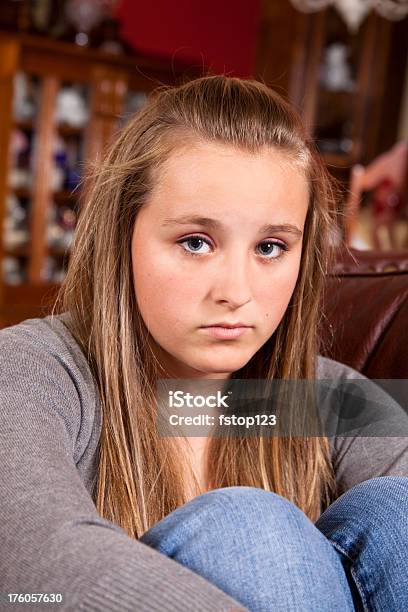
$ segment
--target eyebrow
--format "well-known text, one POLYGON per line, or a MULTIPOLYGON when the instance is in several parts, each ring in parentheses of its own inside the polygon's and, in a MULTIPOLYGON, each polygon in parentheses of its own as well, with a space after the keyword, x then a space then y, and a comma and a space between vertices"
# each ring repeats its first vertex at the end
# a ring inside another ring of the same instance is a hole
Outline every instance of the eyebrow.
MULTIPOLYGON (((220 221, 211 218, 194 215, 190 216, 187 215, 175 218, 164 218, 162 225, 178 225, 195 224, 203 226, 213 230, 220 229, 220 230, 224 229, 224 225, 220 221)), ((290 233, 300 237, 303 233, 297 226, 285 223, 283 224, 266 224, 260 228, 260 233, 270 233, 281 232, 290 233)))

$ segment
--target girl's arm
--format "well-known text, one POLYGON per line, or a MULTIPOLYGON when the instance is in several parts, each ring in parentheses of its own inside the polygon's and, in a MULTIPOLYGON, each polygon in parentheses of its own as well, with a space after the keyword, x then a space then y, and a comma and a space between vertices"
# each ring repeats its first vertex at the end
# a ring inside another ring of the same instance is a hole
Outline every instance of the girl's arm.
MULTIPOLYGON (((349 383, 351 393, 347 399, 346 418, 339 422, 339 433, 331 438, 333 463, 339 495, 360 482, 379 476, 408 476, 408 416, 405 410, 377 384, 349 366, 327 358, 318 356, 317 379, 333 379, 333 392, 332 411, 341 416, 341 407, 335 406, 339 396, 334 392, 338 382, 346 390, 349 383), (355 407, 355 430, 347 428, 354 427, 351 411, 355 407), (355 392, 351 387, 355 383, 355 392)), ((404 388, 408 388, 407 382, 404 388)))
POLYGON ((37 319, 0 331, 0 557, 0 593, 4 593, 0 609, 16 609, 15 604, 7 605, 9 595, 42 593, 54 598, 61 594, 63 603, 44 603, 42 609, 149 612, 153 611, 230 610, 242 607, 207 581, 146 545, 131 538, 119 527, 99 516, 81 472, 86 464, 92 462, 96 445, 93 430, 95 404, 91 387, 78 366, 78 359, 46 324, 37 319))

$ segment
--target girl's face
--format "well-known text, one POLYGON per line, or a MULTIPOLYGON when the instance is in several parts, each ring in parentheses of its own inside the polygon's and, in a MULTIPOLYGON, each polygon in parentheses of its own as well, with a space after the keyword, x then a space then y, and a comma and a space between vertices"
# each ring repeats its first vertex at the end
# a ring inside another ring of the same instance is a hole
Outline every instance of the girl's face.
POLYGON ((138 306, 151 338, 152 349, 171 378, 229 378, 232 373, 243 367, 274 333, 286 310, 298 277, 302 246, 302 237, 308 205, 308 183, 302 172, 287 160, 285 155, 267 147, 261 153, 253 154, 223 144, 198 142, 172 154, 162 168, 156 185, 147 203, 138 213, 132 237, 132 259, 134 284, 138 306), (206 327, 222 323, 233 325, 240 323, 247 326, 238 337, 226 339, 214 336, 206 327))

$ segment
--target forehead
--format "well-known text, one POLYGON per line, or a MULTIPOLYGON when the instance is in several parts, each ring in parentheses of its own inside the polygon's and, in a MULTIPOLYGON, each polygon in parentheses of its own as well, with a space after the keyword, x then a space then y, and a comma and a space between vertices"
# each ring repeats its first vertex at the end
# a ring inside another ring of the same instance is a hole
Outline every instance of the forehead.
POLYGON ((216 143, 196 142, 173 152, 162 166, 156 176, 150 202, 157 214, 185 214, 190 212, 235 214, 239 213, 249 218, 257 213, 297 214, 301 216, 306 213, 309 197, 309 188, 305 173, 291 158, 289 154, 267 147, 255 153, 242 150, 233 146, 216 143))

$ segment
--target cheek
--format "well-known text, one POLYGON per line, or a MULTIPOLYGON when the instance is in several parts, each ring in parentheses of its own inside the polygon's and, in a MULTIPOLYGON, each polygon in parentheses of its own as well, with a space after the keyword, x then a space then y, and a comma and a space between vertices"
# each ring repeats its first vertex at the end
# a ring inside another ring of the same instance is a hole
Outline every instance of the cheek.
POLYGON ((264 320, 268 328, 268 333, 275 330, 285 313, 296 285, 296 282, 298 277, 299 265, 284 269, 272 279, 265 291, 265 285, 263 288, 261 301, 263 306, 264 320))
POLYGON ((160 325, 161 329, 174 330, 186 321, 186 311, 194 309, 199 297, 200 285, 196 275, 190 278, 184 273, 175 273, 175 263, 167 254, 160 255, 153 249, 144 249, 142 253, 138 253, 137 249, 133 250, 133 274, 136 299, 143 318, 146 324, 152 331, 160 325))

